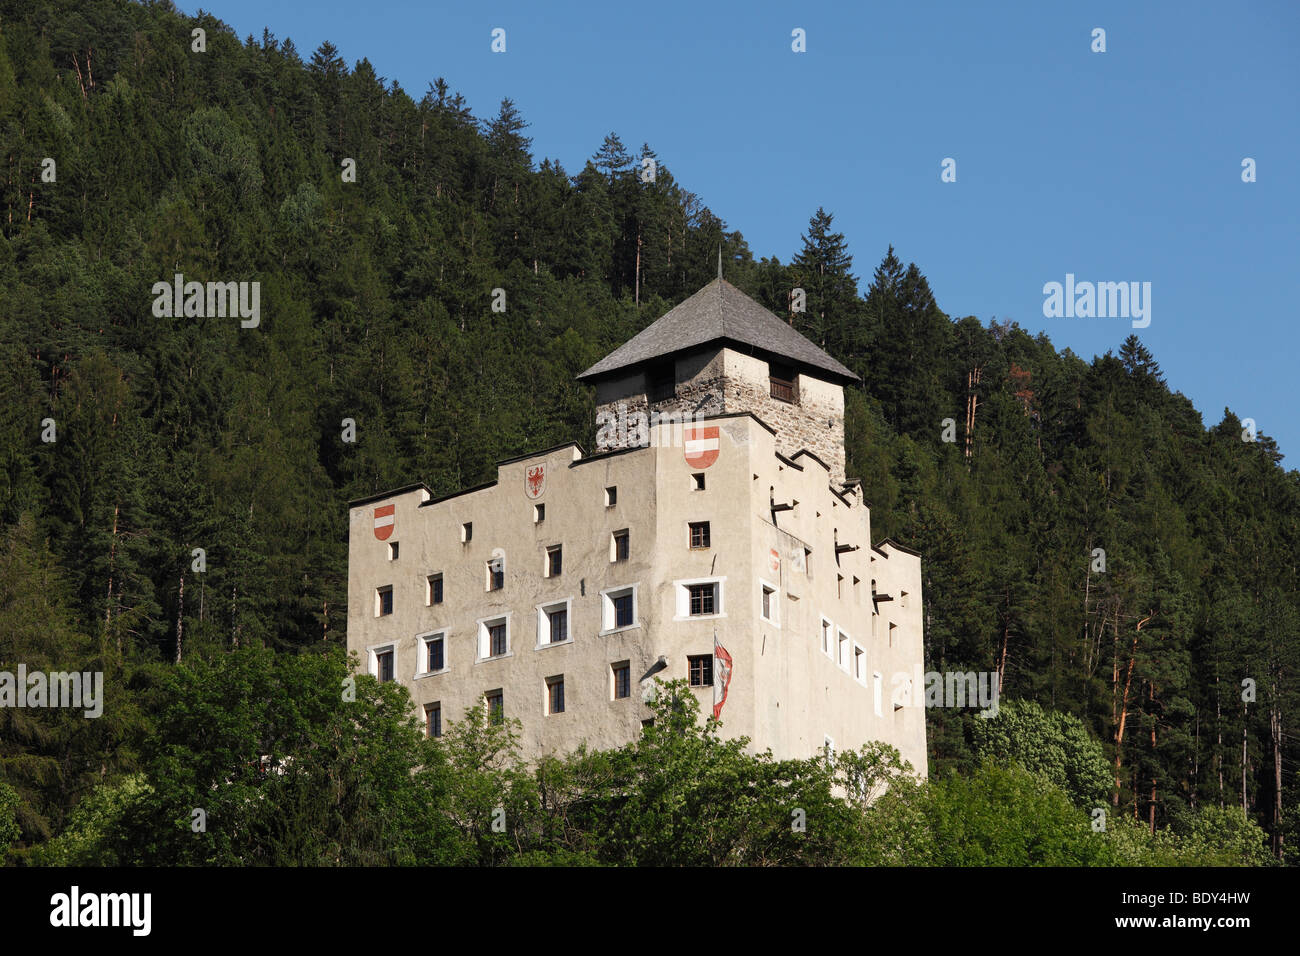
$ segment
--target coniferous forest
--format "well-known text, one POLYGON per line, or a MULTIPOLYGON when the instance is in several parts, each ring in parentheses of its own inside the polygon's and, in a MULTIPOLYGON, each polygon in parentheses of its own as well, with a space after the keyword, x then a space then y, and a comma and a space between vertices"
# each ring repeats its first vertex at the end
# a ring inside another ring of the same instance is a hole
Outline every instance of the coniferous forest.
POLYGON ((0 849, 12 864, 87 863, 1295 863, 1300 831, 1300 570, 1300 478, 1267 435, 1250 436, 1230 409, 1210 423, 1164 382, 1157 358, 1133 335, 1101 357, 1082 358, 1016 326, 944 313, 919 266, 882 236, 842 236, 829 209, 815 209, 793 260, 754 259, 739 229, 719 219, 632 130, 607 135, 580 170, 532 154, 528 122, 508 99, 478 116, 444 78, 411 92, 325 44, 310 53, 267 33, 241 39, 213 16, 186 17, 165 0, 0 0, 0 666, 104 672, 104 714, 0 707, 0 849), (352 710, 337 705, 346 641, 347 501, 422 480, 439 496, 494 478, 496 461, 595 434, 593 392, 573 377, 715 277, 720 246, 726 276, 862 377, 846 396, 849 474, 862 479, 876 529, 923 555, 927 669, 1000 673, 1004 713, 990 722, 953 709, 928 712, 930 782, 911 784, 886 749, 788 762, 749 753, 678 707, 622 751, 570 755, 527 768, 512 756, 509 728, 461 722, 441 741, 424 739, 400 688, 360 677, 352 710), (155 316, 153 284, 188 279, 260 282, 260 325, 244 329, 238 317, 155 316), (808 816, 806 832, 789 827, 791 793, 808 816), (509 832, 489 826, 492 809, 505 806, 509 832), (792 288, 807 290, 806 311, 790 312, 792 288), (658 159, 654 181, 639 176, 644 156, 658 159), (492 311, 494 288, 507 290, 507 311, 492 311))

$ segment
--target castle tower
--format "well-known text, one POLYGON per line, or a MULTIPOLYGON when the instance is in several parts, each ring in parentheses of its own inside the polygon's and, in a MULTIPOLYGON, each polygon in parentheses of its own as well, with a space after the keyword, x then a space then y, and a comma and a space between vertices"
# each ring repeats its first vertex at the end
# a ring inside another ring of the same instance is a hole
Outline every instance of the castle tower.
MULTIPOLYGON (((787 457, 805 449, 824 461, 837 488, 845 479, 843 386, 859 378, 768 310, 720 277, 686 300, 577 377, 595 386, 597 410, 606 421, 635 413, 665 413, 696 416, 751 412, 775 429, 778 450, 787 457)), ((616 440, 599 442, 608 449, 636 443, 636 431, 621 430, 616 440)))

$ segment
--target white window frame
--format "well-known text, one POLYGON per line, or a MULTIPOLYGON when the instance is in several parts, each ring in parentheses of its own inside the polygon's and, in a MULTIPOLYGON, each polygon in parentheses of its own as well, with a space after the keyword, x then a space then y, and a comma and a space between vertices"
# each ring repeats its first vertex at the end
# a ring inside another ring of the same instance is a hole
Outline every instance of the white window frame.
POLYGON ((835 627, 833 621, 825 616, 820 616, 820 623, 821 630, 819 636, 822 653, 833 660, 835 653, 835 627))
POLYGON ((852 647, 853 661, 853 676, 861 685, 866 686, 866 651, 861 645, 854 643, 852 647))
POLYGON ((781 628, 780 617, 780 607, 781 591, 779 586, 760 577, 758 581, 760 586, 758 600, 758 618, 778 628, 781 628), (764 591, 768 591, 772 594, 769 603, 771 616, 764 616, 762 609, 762 602, 764 591))
POLYGON ((874 697, 874 712, 876 717, 883 717, 882 706, 883 680, 883 674, 879 671, 873 671, 872 677, 873 685, 875 690, 874 697))
POLYGON ((674 622, 689 621, 713 620, 727 617, 725 601, 725 589, 726 575, 710 577, 674 580, 673 584, 675 599, 675 611, 674 622), (707 615, 690 615, 690 602, 689 585, 711 584, 715 586, 715 613, 707 615))
POLYGON ((604 505, 606 508, 617 507, 618 488, 617 485, 612 485, 604 487, 604 505), (611 491, 614 493, 611 497, 611 491), (612 496, 614 500, 610 501, 612 496))
POLYGON ((537 623, 536 643, 535 650, 571 644, 574 640, 573 617, 572 608, 573 596, 561 600, 546 602, 535 606, 537 623), (548 612, 561 608, 566 611, 567 623, 567 636, 563 641, 553 642, 549 641, 550 623, 548 612))
POLYGON ((545 503, 538 503, 533 506, 533 520, 534 524, 542 523, 545 519, 545 503))
POLYGON ((391 562, 397 560, 398 560, 399 550, 399 541, 389 541, 387 548, 387 560, 391 562))
POLYGON ((385 651, 391 651, 393 655, 393 667, 394 681, 397 681, 397 670, 398 660, 397 653, 398 641, 388 641, 380 644, 370 645, 366 648, 368 659, 368 671, 369 675, 378 679, 379 675, 378 666, 378 656, 385 651))
POLYGON ((850 656, 850 648, 852 644, 851 636, 846 632, 838 628, 836 634, 837 638, 836 643, 836 662, 839 667, 847 673, 851 673, 850 656))
POLYGON ((445 673, 450 669, 448 652, 449 648, 448 633, 445 629, 421 633, 416 635, 417 652, 416 669, 413 679, 418 679, 445 673), (443 643, 443 669, 433 671, 424 669, 428 658, 428 645, 435 639, 441 639, 443 643))
POLYGON ((640 618, 639 583, 608 588, 600 590, 601 606, 601 629, 599 633, 602 636, 641 627, 640 618), (633 620, 631 624, 620 627, 615 626, 616 614, 613 602, 614 598, 624 596, 630 593, 633 599, 633 620))
POLYGON ((513 656, 513 644, 511 622, 512 612, 501 613, 478 619, 476 623, 477 640, 476 645, 476 663, 492 660, 497 660, 513 656), (483 651, 490 651, 490 637, 488 625, 504 622, 506 627, 506 652, 501 655, 491 656, 485 655, 483 651))

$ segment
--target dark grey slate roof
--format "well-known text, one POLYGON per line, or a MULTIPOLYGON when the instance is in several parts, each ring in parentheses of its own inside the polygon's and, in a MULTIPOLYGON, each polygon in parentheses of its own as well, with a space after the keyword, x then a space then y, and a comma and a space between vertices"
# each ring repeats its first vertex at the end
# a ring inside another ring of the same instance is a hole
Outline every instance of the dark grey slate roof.
POLYGON ((737 343, 829 374, 829 378, 838 381, 857 381, 858 377, 782 320, 723 279, 716 279, 674 308, 580 375, 577 379, 594 379, 690 348, 721 340, 737 343))

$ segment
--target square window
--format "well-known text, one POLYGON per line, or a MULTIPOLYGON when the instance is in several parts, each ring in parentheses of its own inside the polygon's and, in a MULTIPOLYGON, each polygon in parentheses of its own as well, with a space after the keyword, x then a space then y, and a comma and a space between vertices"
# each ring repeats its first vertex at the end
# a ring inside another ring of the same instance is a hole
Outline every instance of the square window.
POLYGON ((510 641, 508 616, 492 619, 480 620, 478 626, 478 660, 484 660, 503 656, 510 653, 510 641))
POLYGON ((380 682, 391 682, 394 678, 394 651, 390 648, 376 653, 376 676, 380 682))
POLYGON ((399 546, 398 542, 390 542, 388 545, 388 560, 392 561, 397 559, 399 554, 399 546))
POLYGON ((612 665, 613 700, 626 699, 630 697, 630 662, 625 661, 612 665))
POLYGON ((628 560, 630 551, 629 536, 629 531, 625 529, 613 533, 611 541, 611 562, 618 562, 628 560))
POLYGON ((426 605, 437 605, 443 603, 443 576, 441 572, 428 576, 426 586, 426 605))
POLYGON ((688 585, 689 603, 689 615, 694 616, 716 614, 716 583, 688 585))
POLYGON ((635 586, 630 586, 602 591, 602 632, 608 632, 622 628, 635 626, 638 624, 635 586))
POLYGON ((691 549, 706 549, 710 547, 710 531, 709 522, 693 522, 689 524, 690 533, 689 538, 691 549))
POLYGON ((705 473, 692 473, 692 490, 700 491, 701 490, 705 490, 705 473))
POLYGON ((442 736, 442 722, 440 702, 435 702, 425 706, 426 722, 426 732, 429 737, 436 738, 442 736))
POLYGON ((487 591, 493 591, 502 589, 504 585, 504 560, 500 557, 495 557, 487 563, 487 591))
POLYGON ((489 721, 494 724, 501 724, 504 720, 504 704, 503 691, 499 689, 487 692, 484 696, 484 701, 489 721))
POLYGON ((562 547, 557 545, 547 548, 547 566, 546 577, 552 577, 559 576, 562 572, 562 547))
POLYGON ((713 655, 688 656, 688 669, 690 686, 713 686, 713 655))
POLYGON ((461 525, 461 539, 463 543, 469 543, 472 539, 473 529, 472 522, 467 522, 461 525))
POLYGON ((534 506, 534 523, 540 523, 545 520, 545 504, 538 504, 534 506))
POLYGON ((392 586, 385 586, 377 589, 376 594, 376 616, 385 616, 393 613, 393 597, 392 586))
POLYGON ((605 488, 605 507, 614 507, 617 503, 617 486, 610 486, 605 488))
POLYGON ((546 679, 547 695, 547 715, 563 713, 565 709, 564 679, 561 675, 546 679))

